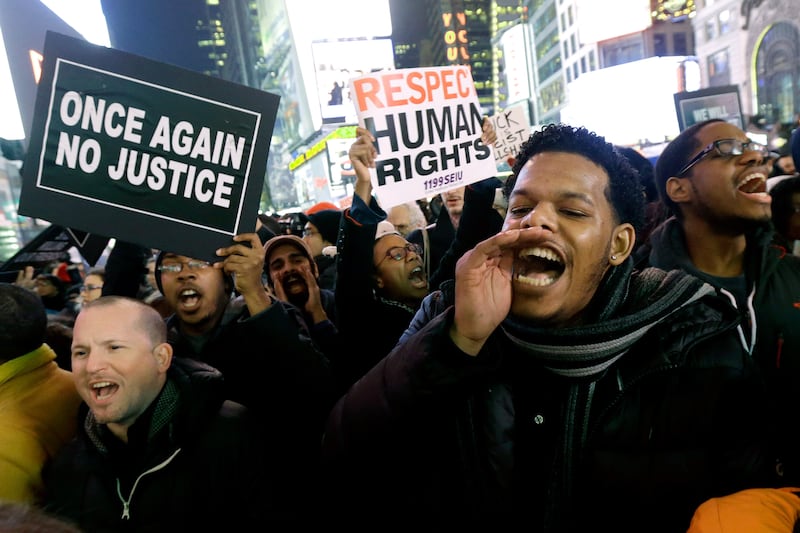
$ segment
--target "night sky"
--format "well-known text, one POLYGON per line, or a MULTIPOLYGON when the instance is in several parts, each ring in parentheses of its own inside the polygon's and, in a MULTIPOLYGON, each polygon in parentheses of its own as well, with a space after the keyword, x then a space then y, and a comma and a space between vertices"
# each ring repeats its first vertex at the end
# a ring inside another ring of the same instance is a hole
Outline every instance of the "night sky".
POLYGON ((420 18, 424 12, 424 0, 389 0, 393 29, 393 33, 397 35, 403 35, 405 40, 410 41, 418 41, 425 37, 424 33, 427 26, 420 18))
POLYGON ((202 13, 203 3, 196 0, 100 0, 105 15, 112 47, 124 51, 196 71, 203 69, 203 63, 194 60, 199 52, 196 45, 195 20, 204 18, 202 13), (194 17, 187 14, 197 13, 194 17))
MULTIPOLYGON (((114 48, 185 68, 202 71, 205 63, 192 64, 193 58, 197 58, 198 50, 196 46, 195 20, 205 18, 203 14, 204 4, 203 0, 100 0, 106 18, 111 44, 114 48)), ((389 0, 394 34, 404 41, 420 41, 427 26, 419 18, 424 11, 424 0, 389 0)))

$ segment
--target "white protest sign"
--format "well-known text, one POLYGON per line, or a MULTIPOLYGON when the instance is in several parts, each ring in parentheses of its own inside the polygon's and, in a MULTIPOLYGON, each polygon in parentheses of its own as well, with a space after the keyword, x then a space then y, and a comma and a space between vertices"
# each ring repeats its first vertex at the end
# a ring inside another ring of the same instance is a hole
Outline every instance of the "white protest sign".
POLYGON ((506 163, 509 157, 516 157, 522 144, 529 138, 531 130, 525 106, 528 105, 523 102, 500 112, 489 118, 494 127, 497 137, 494 147, 494 154, 496 164, 506 163))
POLYGON ((491 149, 480 140, 483 118, 469 68, 463 65, 431 68, 405 69, 377 72, 349 80, 359 124, 375 136, 378 156, 371 172, 374 191, 384 209, 495 176, 497 172, 491 149))

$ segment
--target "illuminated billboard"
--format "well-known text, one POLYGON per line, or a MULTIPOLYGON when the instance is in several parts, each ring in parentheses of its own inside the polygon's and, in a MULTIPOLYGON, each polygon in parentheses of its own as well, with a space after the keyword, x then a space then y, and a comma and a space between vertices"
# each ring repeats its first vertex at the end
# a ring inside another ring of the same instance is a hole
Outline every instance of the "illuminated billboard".
POLYGON ((527 43, 530 39, 527 33, 529 27, 525 24, 519 24, 504 32, 500 40, 500 46, 503 52, 502 56, 503 72, 505 78, 507 94, 506 106, 516 102, 529 99, 531 95, 529 80, 531 76, 528 69, 529 64, 527 43))
MULTIPOLYGON (((293 47, 301 73, 311 121, 310 127, 314 130, 320 129, 322 122, 320 108, 317 104, 318 92, 314 69, 315 65, 312 49, 312 43, 322 41, 333 41, 357 38, 364 39, 389 38, 392 34, 391 12, 388 0, 338 0, 334 2, 327 0, 292 0, 283 2, 289 17, 293 47)), ((327 104, 328 98, 323 103, 327 104)))
POLYGON ((612 3, 595 0, 576 0, 576 9, 579 41, 584 44, 594 43, 637 32, 643 31, 651 25, 651 19, 650 0, 616 0, 612 3))
POLYGON ((466 14, 463 12, 446 12, 442 14, 442 19, 444 27, 444 40, 447 60, 449 64, 468 64, 470 57, 468 46, 469 39, 467 35, 466 14))
POLYGON ((372 72, 394 69, 394 58, 391 38, 373 39, 318 41, 312 43, 312 52, 316 79, 317 95, 323 123, 356 123, 355 107, 350 99, 348 85, 349 80, 372 72))
POLYGON ((583 126, 605 137, 610 142, 622 145, 636 145, 644 141, 659 142, 677 135, 680 131, 674 103, 674 94, 683 90, 693 91, 699 89, 699 67, 696 58, 680 56, 650 58, 585 73, 568 85, 568 103, 561 111, 561 121, 576 126, 583 126))

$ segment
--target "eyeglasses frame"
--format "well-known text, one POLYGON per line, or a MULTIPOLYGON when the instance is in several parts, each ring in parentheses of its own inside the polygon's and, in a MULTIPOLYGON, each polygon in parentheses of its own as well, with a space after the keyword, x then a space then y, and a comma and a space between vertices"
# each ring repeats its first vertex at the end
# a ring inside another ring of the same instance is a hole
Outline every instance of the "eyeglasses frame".
POLYGON ((162 264, 158 266, 158 271, 162 273, 173 274, 179 274, 186 268, 193 271, 199 271, 208 268, 212 264, 206 261, 192 259, 188 261, 171 261, 166 265, 162 264), (164 267, 174 266, 180 265, 180 270, 175 271, 164 267))
POLYGON ((676 175, 676 177, 681 177, 689 170, 703 159, 710 153, 716 151, 719 156, 724 157, 734 157, 742 155, 747 151, 760 151, 766 159, 772 156, 772 154, 766 145, 753 141, 741 141, 737 139, 726 138, 724 139, 718 139, 710 143, 706 146, 683 167, 676 175), (741 144, 741 152, 737 154, 736 153, 726 154, 720 151, 719 146, 723 142, 732 142, 741 144), (757 146, 762 148, 762 150, 754 150, 751 146, 757 146))
POLYGON ((423 251, 422 247, 415 243, 408 242, 403 246, 392 246, 387 250, 385 256, 377 263, 380 264, 387 258, 390 258, 394 260, 399 262, 405 260, 408 256, 408 252, 414 252, 416 255, 421 257, 423 251), (403 257, 397 258, 394 257, 391 252, 396 249, 403 249, 402 256, 403 257))

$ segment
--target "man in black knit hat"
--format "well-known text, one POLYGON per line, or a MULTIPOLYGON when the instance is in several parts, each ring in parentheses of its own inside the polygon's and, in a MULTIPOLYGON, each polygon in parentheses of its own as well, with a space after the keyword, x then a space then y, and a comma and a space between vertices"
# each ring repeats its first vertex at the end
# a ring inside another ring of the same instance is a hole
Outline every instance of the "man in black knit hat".
POLYGON ((326 255, 322 252, 328 247, 334 247, 336 244, 342 213, 333 209, 324 209, 307 215, 302 238, 310 248, 319 272, 318 283, 322 289, 334 290, 336 279, 336 271, 335 254, 326 255))

